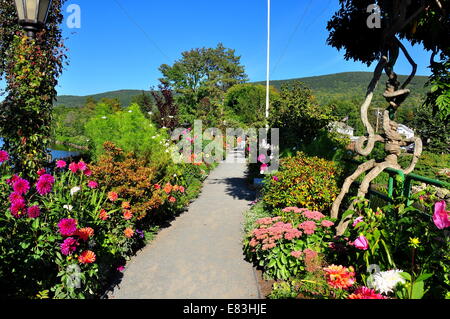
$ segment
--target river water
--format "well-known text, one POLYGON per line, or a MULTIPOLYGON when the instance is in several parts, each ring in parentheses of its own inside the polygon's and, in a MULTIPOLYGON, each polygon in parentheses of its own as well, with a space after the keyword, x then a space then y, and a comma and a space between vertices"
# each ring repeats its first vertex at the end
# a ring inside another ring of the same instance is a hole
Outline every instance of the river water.
MULTIPOLYGON (((67 151, 61 150, 49 149, 52 157, 52 160, 59 159, 68 158, 66 157, 76 156, 80 154, 79 152, 67 151)), ((0 138, 0 149, 2 149, 4 143, 2 138, 0 138)))

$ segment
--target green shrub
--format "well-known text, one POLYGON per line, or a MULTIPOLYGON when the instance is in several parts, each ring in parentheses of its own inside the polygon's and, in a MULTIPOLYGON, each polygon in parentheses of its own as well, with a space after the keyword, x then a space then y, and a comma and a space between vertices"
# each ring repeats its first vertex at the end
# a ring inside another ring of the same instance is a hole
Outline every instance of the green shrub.
POLYGON ((133 104, 129 107, 114 113, 110 106, 101 103, 96 106, 95 115, 85 126, 85 131, 90 140, 94 159, 99 159, 100 155, 104 154, 103 144, 107 141, 111 142, 126 152, 133 152, 139 157, 151 163, 155 166, 159 167, 166 164, 170 158, 170 154, 166 152, 168 144, 167 134, 164 130, 160 130, 148 119, 143 114, 137 104, 133 104))
POLYGON ((304 207, 312 210, 327 211, 336 197, 339 191, 337 180, 340 171, 337 167, 335 163, 316 157, 308 157, 303 153, 299 152, 296 156, 286 158, 280 161, 280 169, 276 176, 278 178, 267 177, 263 191, 263 200, 270 208, 282 208, 290 206, 304 207))

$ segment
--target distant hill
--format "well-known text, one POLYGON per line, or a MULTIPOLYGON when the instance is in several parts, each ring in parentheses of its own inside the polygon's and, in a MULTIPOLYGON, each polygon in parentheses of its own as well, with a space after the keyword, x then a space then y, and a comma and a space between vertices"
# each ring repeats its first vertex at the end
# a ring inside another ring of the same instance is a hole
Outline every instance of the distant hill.
MULTIPOLYGON (((328 103, 334 100, 347 99, 353 99, 362 100, 365 94, 367 87, 371 80, 373 74, 370 72, 348 72, 310 77, 273 81, 270 84, 279 89, 285 83, 297 80, 304 82, 310 88, 311 88, 319 103, 328 103)), ((118 98, 121 102, 123 106, 128 106, 132 101, 133 97, 142 94, 142 90, 120 90, 85 96, 69 96, 67 95, 59 96, 55 105, 64 105, 67 107, 80 107, 84 105, 87 97, 91 96, 98 101, 103 98, 118 98)), ((416 104, 423 100, 428 89, 424 87, 429 77, 423 76, 416 76, 409 86, 412 92, 410 99, 412 104, 416 104)), ((384 74, 381 80, 376 93, 375 102, 383 103, 384 101, 381 95, 384 89, 384 86, 387 79, 384 74)), ((399 79, 402 83, 406 78, 406 76, 399 76, 399 79)), ((254 82, 258 84, 265 84, 265 82, 254 82)), ((147 94, 151 91, 145 91, 147 94)))
MULTIPOLYGON (((283 84, 297 80, 303 82, 308 87, 312 89, 313 93, 317 98, 320 103, 326 103, 336 99, 354 99, 363 100, 368 86, 372 79, 373 73, 369 72, 348 72, 318 76, 284 80, 274 81, 270 83, 279 90, 283 84)), ((416 102, 423 99, 428 91, 425 85, 428 80, 427 76, 416 76, 408 87, 412 93, 410 99, 416 102)), ((374 101, 383 102, 385 101, 382 95, 385 88, 385 84, 387 80, 387 76, 383 75, 380 81, 375 94, 374 101)), ((408 76, 400 75, 398 80, 403 83, 408 76)), ((265 82, 256 82, 259 84, 265 84, 265 82)))
MULTIPOLYGON (((127 106, 131 103, 133 98, 137 96, 142 94, 143 90, 116 90, 118 91, 113 91, 96 94, 93 95, 81 96, 66 95, 58 96, 55 104, 56 106, 63 105, 67 107, 80 107, 84 106, 87 98, 90 97, 94 98, 96 101, 100 101, 103 98, 118 98, 120 101, 122 106, 127 106)), ((150 91, 143 91, 149 95, 150 91)))

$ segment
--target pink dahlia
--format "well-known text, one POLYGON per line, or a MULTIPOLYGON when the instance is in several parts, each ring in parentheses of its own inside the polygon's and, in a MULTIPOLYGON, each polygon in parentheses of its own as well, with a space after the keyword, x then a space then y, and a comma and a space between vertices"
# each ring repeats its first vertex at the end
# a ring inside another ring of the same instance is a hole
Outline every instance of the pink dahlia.
POLYGON ((75 252, 78 245, 79 244, 77 240, 71 237, 67 238, 64 241, 60 246, 62 254, 67 256, 73 254, 71 253, 75 252))
POLYGON ((6 162, 9 158, 9 154, 6 151, 0 150, 0 163, 6 162))
POLYGON ((349 295, 348 299, 386 299, 388 298, 376 292, 375 290, 367 288, 368 287, 360 287, 362 288, 358 288, 353 294, 349 295))
POLYGON ((78 164, 78 169, 83 172, 87 169, 87 164, 82 161, 81 160, 78 164))
POLYGON ((45 174, 41 176, 40 177, 36 185, 36 188, 39 194, 42 195, 46 195, 52 191, 53 183, 54 185, 55 180, 53 176, 49 174, 45 174))
POLYGON ((68 165, 67 164, 66 162, 62 160, 58 160, 56 163, 56 167, 59 168, 64 168, 68 165))
POLYGON ((13 186, 14 192, 18 193, 19 195, 23 195, 27 193, 28 192, 30 188, 30 184, 27 180, 20 178, 13 183, 13 186))
POLYGON ((26 208, 24 200, 19 202, 13 203, 10 208, 10 211, 12 215, 16 218, 21 218, 25 216, 26 214, 26 208))
POLYGON ((18 202, 22 202, 25 203, 25 201, 23 197, 19 193, 15 192, 14 192, 10 194, 9 199, 12 205, 13 204, 14 204, 18 202))
POLYGON ((28 208, 27 213, 29 218, 36 218, 40 216, 40 210, 39 206, 32 206, 28 208))
POLYGON ((74 163, 69 164, 69 169, 71 172, 75 174, 79 169, 79 167, 77 163, 73 162, 74 163))
POLYGON ((59 229, 60 233, 64 236, 71 236, 76 232, 77 228, 77 220, 73 219, 62 219, 58 224, 59 229))
POLYGON ((84 175, 88 177, 92 175, 92 171, 91 170, 87 168, 84 172, 84 175))
POLYGON ((92 189, 94 189, 98 187, 98 183, 94 181, 89 181, 88 183, 88 187, 92 189))

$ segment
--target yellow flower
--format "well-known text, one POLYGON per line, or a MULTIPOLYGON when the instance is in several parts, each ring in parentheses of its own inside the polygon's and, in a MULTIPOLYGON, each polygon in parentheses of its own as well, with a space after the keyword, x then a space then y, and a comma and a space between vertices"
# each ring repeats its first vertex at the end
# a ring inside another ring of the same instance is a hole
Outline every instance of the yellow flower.
POLYGON ((420 240, 417 238, 410 238, 409 241, 409 246, 414 248, 418 248, 420 245, 420 240))

